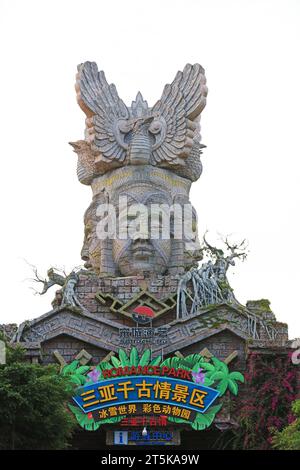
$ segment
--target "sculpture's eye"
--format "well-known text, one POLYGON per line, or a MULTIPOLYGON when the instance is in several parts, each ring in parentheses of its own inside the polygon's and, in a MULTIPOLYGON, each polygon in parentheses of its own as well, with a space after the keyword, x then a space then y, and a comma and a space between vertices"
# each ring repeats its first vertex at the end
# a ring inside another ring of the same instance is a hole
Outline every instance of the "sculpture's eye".
POLYGON ((149 131, 153 134, 159 134, 157 133, 161 132, 162 127, 162 123, 158 120, 154 120, 149 127, 149 131))

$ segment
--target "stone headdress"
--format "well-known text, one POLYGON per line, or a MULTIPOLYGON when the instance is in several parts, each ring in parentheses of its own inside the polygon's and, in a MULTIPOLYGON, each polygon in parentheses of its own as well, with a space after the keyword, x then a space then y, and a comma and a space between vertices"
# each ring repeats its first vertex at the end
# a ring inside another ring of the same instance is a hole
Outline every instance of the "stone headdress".
POLYGON ((79 156, 78 175, 81 182, 85 184, 90 184, 92 178, 118 167, 141 164, 157 166, 169 169, 175 173, 192 181, 196 180, 200 177, 202 169, 200 157, 202 147, 200 133, 200 114, 206 105, 207 87, 203 68, 198 64, 193 65, 187 64, 182 72, 178 72, 172 83, 165 86, 161 97, 151 109, 139 92, 129 108, 119 97, 114 84, 108 84, 103 71, 99 71, 95 62, 86 62, 78 66, 78 72, 76 78, 77 101, 87 117, 86 122, 85 140, 72 144, 79 156))

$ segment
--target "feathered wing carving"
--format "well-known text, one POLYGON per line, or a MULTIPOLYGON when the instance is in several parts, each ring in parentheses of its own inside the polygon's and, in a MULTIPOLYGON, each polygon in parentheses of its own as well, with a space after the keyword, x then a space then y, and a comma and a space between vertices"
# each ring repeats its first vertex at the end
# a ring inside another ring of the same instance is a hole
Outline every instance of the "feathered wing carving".
POLYGON ((86 62, 79 65, 76 80, 77 101, 87 117, 85 139, 75 150, 79 157, 80 177, 84 184, 89 184, 95 175, 104 173, 114 168, 129 164, 150 164, 165 167, 193 181, 199 178, 202 170, 200 159, 201 149, 200 138, 200 114, 205 107, 207 92, 206 81, 203 68, 198 64, 193 65, 187 64, 182 72, 178 72, 173 82, 165 86, 163 93, 159 101, 150 110, 140 94, 129 109, 119 97, 114 84, 108 84, 103 71, 99 71, 95 62, 86 62), (86 153, 93 164, 87 166, 86 153))
POLYGON ((129 117, 129 112, 125 104, 119 97, 115 85, 107 83, 104 72, 98 70, 97 64, 93 62, 86 62, 78 66, 78 72, 76 78, 76 88, 78 104, 85 113, 87 117, 86 122, 87 126, 86 133, 86 139, 91 145, 92 150, 97 151, 106 159, 122 162, 125 160, 127 146, 121 133, 120 128, 129 117))
POLYGON ((199 116, 206 104, 207 89, 204 69, 198 64, 193 65, 187 64, 182 72, 178 72, 173 82, 165 86, 162 96, 152 109, 152 114, 156 117, 150 128, 150 132, 157 135, 156 142, 153 147, 152 154, 152 158, 153 164, 164 165, 183 165, 185 160, 189 157, 195 144, 199 146, 200 135, 199 132, 199 116))

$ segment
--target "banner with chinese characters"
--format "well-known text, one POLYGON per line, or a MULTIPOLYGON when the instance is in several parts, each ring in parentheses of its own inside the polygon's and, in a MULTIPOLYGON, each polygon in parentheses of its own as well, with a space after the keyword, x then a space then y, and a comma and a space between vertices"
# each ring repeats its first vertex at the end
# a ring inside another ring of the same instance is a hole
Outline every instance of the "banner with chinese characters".
MULTIPOLYGON (((78 394, 73 398, 76 403, 84 413, 92 412, 96 410, 103 412, 104 409, 109 408, 114 410, 114 416, 120 416, 133 413, 135 409, 133 405, 140 403, 144 403, 143 413, 148 408, 148 412, 152 412, 152 406, 163 405, 158 408, 161 414, 171 414, 166 411, 173 408, 176 404, 178 408, 197 412, 204 413, 219 395, 219 392, 209 387, 184 380, 163 377, 147 376, 142 375, 135 377, 126 377, 107 380, 86 386, 78 390, 78 394), (120 405, 126 405, 126 410, 120 405)), ((182 418, 189 420, 190 413, 183 414, 182 418)))
POLYGON ((78 361, 74 361, 63 368, 61 373, 69 378, 74 385, 74 392, 73 403, 68 406, 74 414, 79 424, 86 430, 95 430, 104 424, 111 424, 123 422, 130 417, 155 417, 166 420, 170 423, 176 423, 189 424, 193 429, 200 430, 207 428, 211 425, 223 405, 217 401, 227 390, 235 395, 238 393, 238 382, 244 382, 244 376, 238 371, 231 372, 226 364, 215 357, 208 359, 198 354, 192 354, 185 357, 171 357, 163 360, 160 356, 153 358, 149 349, 145 349, 141 357, 134 346, 129 353, 120 348, 118 356, 112 356, 109 361, 103 361, 95 366, 81 366, 78 361))
POLYGON ((127 416, 120 423, 121 426, 167 426, 168 422, 168 417, 175 417, 184 419, 191 422, 195 419, 196 412, 189 409, 184 408, 179 405, 169 405, 157 403, 146 403, 142 404, 136 403, 138 404, 127 404, 115 406, 111 406, 107 408, 94 411, 92 415, 96 422, 118 416, 127 416))
MULTIPOLYGON (((152 405, 148 405, 145 404, 141 405, 138 404, 136 405, 138 416, 134 415, 130 415, 126 417, 120 422, 119 426, 129 428, 141 427, 143 428, 147 426, 152 428, 155 427, 161 428, 167 427, 169 423, 166 415, 161 415, 160 409, 161 405, 152 405), (153 408, 153 412, 158 414, 154 415, 151 413, 153 408), (149 406, 150 406, 150 413, 149 410, 149 406)), ((96 410, 95 415, 99 413, 96 410)), ((178 407, 174 407, 174 410, 178 407)), ((190 413, 193 414, 193 412, 190 413)))

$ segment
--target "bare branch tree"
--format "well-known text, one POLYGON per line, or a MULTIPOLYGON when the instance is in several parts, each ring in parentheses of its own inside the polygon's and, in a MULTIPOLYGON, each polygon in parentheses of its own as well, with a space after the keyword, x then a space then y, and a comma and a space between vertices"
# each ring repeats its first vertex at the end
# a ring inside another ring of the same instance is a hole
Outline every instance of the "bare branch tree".
POLYGON ((32 264, 25 260, 25 262, 29 265, 33 272, 34 276, 33 278, 29 278, 30 281, 33 282, 37 283, 42 284, 42 291, 39 291, 33 288, 35 295, 41 295, 45 294, 48 290, 50 288, 55 285, 64 286, 67 276, 64 272, 64 275, 59 274, 53 267, 49 269, 48 269, 47 273, 48 279, 44 278, 40 275, 36 266, 32 264))

